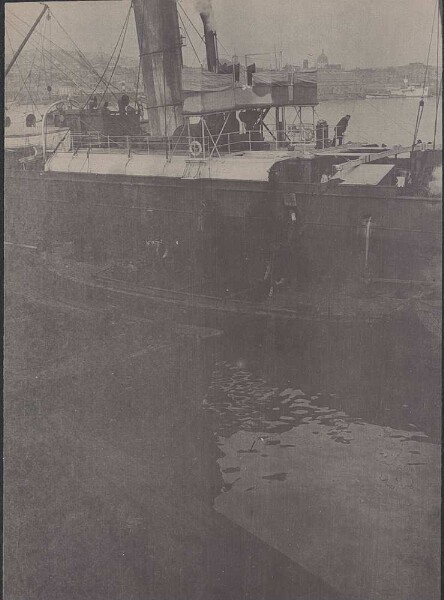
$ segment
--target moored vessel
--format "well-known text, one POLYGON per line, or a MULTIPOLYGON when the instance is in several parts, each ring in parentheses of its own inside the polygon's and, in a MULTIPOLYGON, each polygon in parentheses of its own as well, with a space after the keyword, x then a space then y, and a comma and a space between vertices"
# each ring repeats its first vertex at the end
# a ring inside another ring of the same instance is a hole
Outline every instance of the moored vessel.
POLYGON ((207 54, 207 70, 182 68, 176 3, 172 0, 159 7, 155 0, 134 3, 145 89, 147 119, 122 95, 116 108, 88 106, 80 111, 63 101, 44 116, 62 115, 69 132, 53 152, 43 142, 45 163, 6 172, 6 243, 31 245, 42 250, 70 249, 72 259, 96 263, 102 276, 126 286, 129 282, 156 292, 161 304, 167 295, 180 298, 189 293, 200 304, 205 297, 245 299, 255 293, 271 306, 283 298, 296 310, 301 287, 312 291, 311 306, 332 285, 345 283, 432 286, 440 283, 441 192, 431 185, 441 161, 439 145, 419 143, 415 138, 411 147, 380 147, 376 144, 348 143, 331 126, 314 118, 317 101, 315 73, 307 71, 256 70, 255 65, 223 64, 218 60, 217 35, 205 12, 202 16, 207 54), (162 61, 153 49, 160 39, 166 46, 162 61), (289 123, 289 108, 297 110, 295 122, 289 123), (145 35, 152 28, 157 37, 145 35), (162 16, 157 24, 152 15, 162 16))

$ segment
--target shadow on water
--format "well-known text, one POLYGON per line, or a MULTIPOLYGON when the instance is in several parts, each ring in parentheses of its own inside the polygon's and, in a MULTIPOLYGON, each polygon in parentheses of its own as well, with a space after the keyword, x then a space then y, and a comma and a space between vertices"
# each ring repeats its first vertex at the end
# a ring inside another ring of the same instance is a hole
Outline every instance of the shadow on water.
MULTIPOLYGON (((264 329, 245 328, 240 335, 233 334, 226 337, 221 360, 218 364, 207 399, 209 407, 217 414, 218 434, 228 436, 241 429, 262 432, 280 433, 312 420, 333 426, 340 410, 341 422, 364 422, 405 430, 412 436, 416 431, 425 433, 427 437, 417 437, 423 441, 437 441, 440 437, 440 390, 441 380, 439 352, 430 350, 427 336, 418 324, 399 321, 354 331, 331 328, 327 330, 312 326, 308 330, 288 333, 285 328, 274 325, 264 329)), ((338 443, 350 443, 339 426, 331 434, 338 443)))

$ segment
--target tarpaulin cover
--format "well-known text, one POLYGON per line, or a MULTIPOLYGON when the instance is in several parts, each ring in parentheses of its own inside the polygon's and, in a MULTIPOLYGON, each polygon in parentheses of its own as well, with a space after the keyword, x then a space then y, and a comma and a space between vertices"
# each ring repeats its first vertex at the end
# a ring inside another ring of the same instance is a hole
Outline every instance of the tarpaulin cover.
POLYGON ((182 88, 185 93, 197 93, 204 92, 221 91, 233 88, 233 74, 217 74, 197 68, 183 67, 182 72, 182 88))
POLYGON ((294 84, 301 83, 308 83, 317 84, 317 71, 306 71, 296 72, 269 70, 254 73, 253 74, 253 86, 256 84, 264 84, 271 85, 286 86, 292 83, 294 84))
POLYGON ((317 93, 316 72, 303 72, 289 73, 285 71, 262 71, 253 75, 253 87, 238 83, 234 84, 232 75, 211 73, 200 69, 185 67, 182 74, 182 80, 184 100, 184 115, 195 115, 238 110, 255 107, 264 108, 275 106, 313 105, 317 104, 317 93))

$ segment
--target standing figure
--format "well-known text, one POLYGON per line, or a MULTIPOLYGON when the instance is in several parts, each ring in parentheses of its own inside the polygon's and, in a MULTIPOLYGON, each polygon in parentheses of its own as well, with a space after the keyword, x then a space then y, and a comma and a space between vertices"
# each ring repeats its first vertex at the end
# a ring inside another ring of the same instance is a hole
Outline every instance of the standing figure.
POLYGON ((343 138, 348 125, 350 119, 350 115, 346 115, 340 119, 335 128, 335 136, 332 143, 332 146, 341 145, 343 144, 343 138))

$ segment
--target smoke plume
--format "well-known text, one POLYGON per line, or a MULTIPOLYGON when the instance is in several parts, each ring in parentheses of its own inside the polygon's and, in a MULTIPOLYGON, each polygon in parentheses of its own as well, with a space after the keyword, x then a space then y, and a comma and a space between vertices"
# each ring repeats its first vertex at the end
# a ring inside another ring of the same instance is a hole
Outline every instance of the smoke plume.
POLYGON ((201 15, 203 15, 207 18, 209 27, 215 32, 215 25, 214 14, 212 5, 211 0, 195 0, 195 4, 197 9, 201 15))

